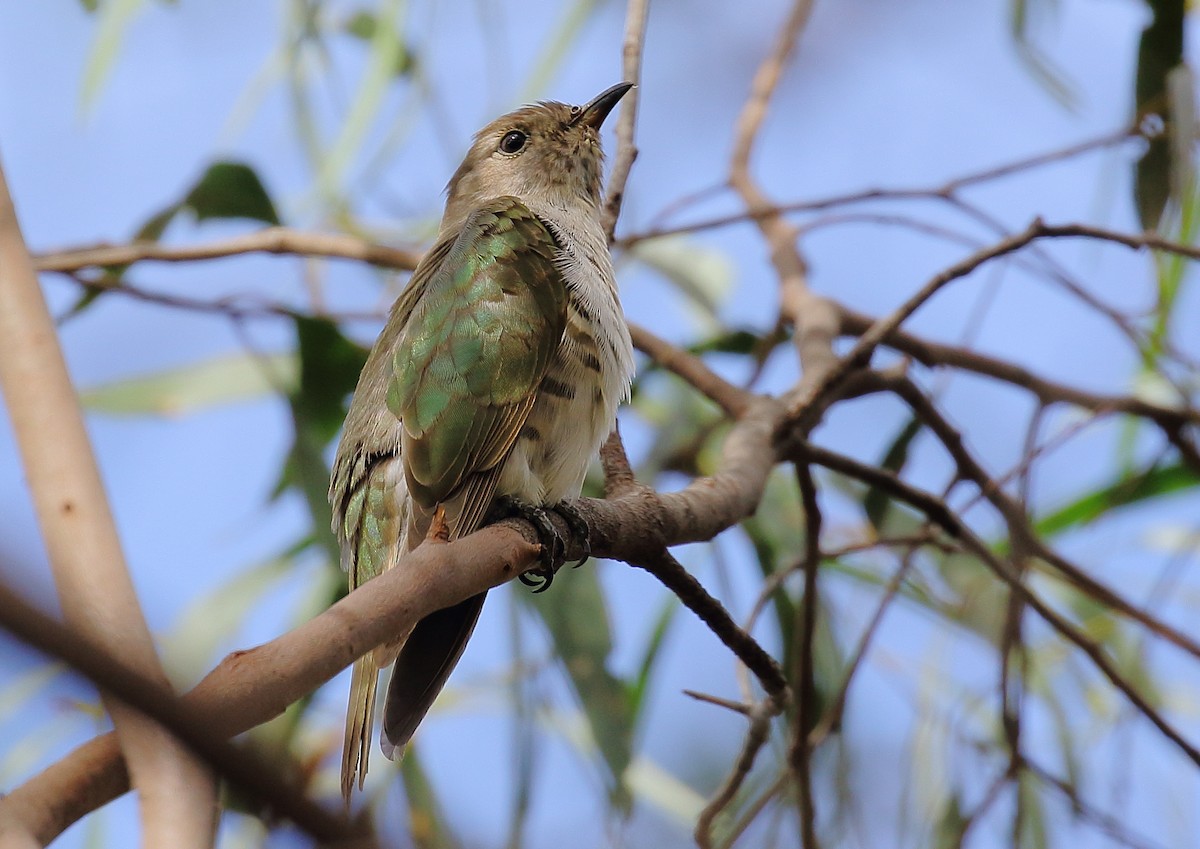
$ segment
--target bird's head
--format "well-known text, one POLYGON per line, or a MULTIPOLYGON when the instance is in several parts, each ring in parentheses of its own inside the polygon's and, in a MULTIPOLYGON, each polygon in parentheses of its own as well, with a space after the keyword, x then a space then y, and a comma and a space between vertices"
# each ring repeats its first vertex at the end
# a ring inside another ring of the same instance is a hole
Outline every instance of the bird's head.
POLYGON ((563 207, 580 204, 599 205, 603 156, 599 136, 599 128, 618 101, 634 86, 630 83, 621 83, 606 90, 582 107, 553 102, 544 102, 523 107, 498 118, 479 131, 463 162, 447 185, 448 198, 443 227, 457 225, 482 203, 500 196, 514 196, 524 201, 563 207))

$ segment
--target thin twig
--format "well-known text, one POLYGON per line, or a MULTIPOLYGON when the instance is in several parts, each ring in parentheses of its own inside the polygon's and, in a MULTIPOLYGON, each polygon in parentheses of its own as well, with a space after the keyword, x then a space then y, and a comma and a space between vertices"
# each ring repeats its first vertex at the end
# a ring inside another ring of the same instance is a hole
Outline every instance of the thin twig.
POLYGON ((622 51, 622 64, 624 81, 632 83, 636 86, 624 97, 616 130, 618 145, 613 167, 606 191, 606 199, 602 215, 602 223, 606 234, 611 242, 624 197, 625 187, 630 172, 638 153, 635 142, 635 133, 640 94, 642 60, 649 5, 649 0, 629 0, 626 12, 626 20, 622 51))
POLYGON ((779 712, 779 705, 769 697, 754 707, 750 714, 751 720, 741 751, 733 767, 712 799, 702 810, 698 817, 694 832, 694 836, 700 849, 712 849, 712 827, 716 818, 730 804, 751 770, 758 754, 768 737, 771 719, 779 712))
POLYGON ((796 776, 803 849, 815 849, 818 845, 816 834, 816 814, 813 798, 809 738, 809 733, 815 722, 812 713, 817 697, 814 676, 814 639, 818 609, 817 598, 822 516, 810 467, 806 462, 796 462, 795 467, 805 519, 804 592, 798 620, 794 625, 795 647, 794 660, 799 691, 794 715, 795 721, 789 753, 789 762, 796 776))
POLYGON ((69 272, 86 269, 129 265, 146 260, 176 262, 216 259, 253 253, 266 253, 355 260, 396 270, 413 270, 419 260, 421 253, 382 245, 349 235, 306 232, 283 227, 271 227, 245 235, 206 244, 174 246, 153 242, 137 242, 121 245, 99 245, 41 253, 33 257, 38 271, 69 272))
POLYGON ((721 604, 667 551, 663 550, 658 556, 639 559, 631 564, 650 572, 679 598, 682 603, 695 613, 758 679, 765 691, 781 705, 789 699, 789 691, 786 679, 778 663, 746 632, 740 628, 721 604))

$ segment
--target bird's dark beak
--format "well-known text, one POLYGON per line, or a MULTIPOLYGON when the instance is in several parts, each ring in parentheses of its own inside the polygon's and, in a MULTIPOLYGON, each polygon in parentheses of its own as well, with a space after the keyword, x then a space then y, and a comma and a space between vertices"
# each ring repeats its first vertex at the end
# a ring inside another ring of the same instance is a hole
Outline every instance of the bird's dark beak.
POLYGON ((608 115, 625 94, 635 86, 631 82, 622 82, 607 89, 581 108, 571 122, 573 124, 582 124, 598 131, 608 115))

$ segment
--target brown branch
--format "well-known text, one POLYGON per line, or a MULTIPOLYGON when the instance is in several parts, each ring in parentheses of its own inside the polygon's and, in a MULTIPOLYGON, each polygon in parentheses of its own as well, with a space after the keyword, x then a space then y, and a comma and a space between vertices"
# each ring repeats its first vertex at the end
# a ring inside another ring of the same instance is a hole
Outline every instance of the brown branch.
POLYGON ((727 611, 665 548, 655 557, 638 558, 629 562, 653 575, 677 596, 683 604, 695 613, 759 680, 764 689, 772 699, 776 713, 789 698, 787 681, 778 663, 745 631, 740 628, 727 611))
POLYGON ((54 620, 31 607, 0 584, 0 626, 30 646, 69 665, 107 693, 111 693, 166 728, 219 774, 274 814, 288 819, 324 843, 374 845, 374 841, 344 818, 319 807, 306 798, 294 776, 286 775, 250 750, 229 743, 211 731, 207 713, 177 698, 166 684, 148 677, 112 655, 101 643, 54 620))
MULTIPOLYGON (((932 200, 953 200, 961 189, 990 181, 1128 141, 1142 135, 1135 129, 1123 129, 1089 140, 1015 160, 934 186, 907 188, 873 188, 804 201, 798 201, 709 218, 677 226, 656 228, 622 238, 616 245, 626 248, 643 241, 686 233, 696 233, 779 215, 818 211, 873 201, 932 200)), ((677 211, 681 204, 673 203, 671 209, 677 211)))
POLYGON ((242 236, 201 245, 170 246, 155 242, 138 242, 122 245, 100 245, 42 253, 33 257, 38 271, 71 272, 90 268, 128 265, 147 260, 173 262, 217 259, 251 253, 265 253, 355 260, 396 270, 413 270, 421 253, 377 244, 349 235, 305 232, 282 227, 272 227, 242 236))
POLYGON ((962 477, 973 482, 1006 521, 1013 539, 1028 547, 1030 554, 1050 565, 1070 583, 1099 602, 1121 613, 1192 656, 1200 659, 1200 644, 1176 628, 1152 616, 1094 578, 1059 554, 1043 542, 1030 526, 1020 505, 1000 488, 967 449, 960 434, 951 426, 923 393, 910 380, 893 380, 893 389, 930 428, 955 462, 962 477))
POLYGON ((712 827, 715 820, 730 804, 752 769, 759 752, 767 740, 770 728, 770 721, 779 711, 779 705, 769 697, 752 709, 749 714, 751 721, 740 753, 733 767, 714 796, 699 814, 693 834, 700 849, 712 849, 712 827))
MULTIPOLYGON (((0 384, 11 419, 65 619, 78 631, 126 660, 141 673, 168 686, 127 569, 112 514, 57 335, 26 247, 4 174, 0 168, 0 384)), ((216 786, 207 769, 160 727, 102 691, 101 698, 113 721, 139 793, 143 839, 149 844, 203 848, 212 845, 215 831, 216 786)))
MULTIPOLYGON (((811 460, 824 465, 827 458, 830 467, 856 477, 860 469, 866 473, 859 479, 885 487, 888 492, 919 509, 957 538, 967 550, 982 562, 1060 635, 1086 654, 1109 682, 1125 696, 1135 708, 1192 761, 1200 767, 1200 751, 1183 737, 1120 672, 1101 646, 1053 610, 1023 583, 1015 569, 1005 562, 956 515, 944 508, 944 504, 932 494, 921 491, 881 471, 809 446, 803 446, 811 460)), ((1175 638, 1190 644, 1190 640, 1164 624, 1145 616, 1147 625, 1169 639, 1175 638)), ((1137 611, 1131 604, 1120 599, 1122 612, 1137 611)), ((1034 552, 1041 558, 1044 548, 1034 552)), ((1108 598, 1100 597, 1101 602, 1109 603, 1108 598)))
POLYGON ((799 687, 794 725, 788 759, 797 781, 802 843, 803 849, 816 849, 818 845, 815 828, 816 814, 813 800, 809 732, 815 724, 812 713, 817 697, 814 676, 813 650, 817 612, 818 572, 821 558, 820 541, 822 518, 815 485, 809 465, 805 462, 797 462, 795 467, 805 519, 804 591, 799 620, 794 630, 796 643, 795 659, 796 669, 795 679, 799 687))
POLYGON ((638 153, 634 138, 640 95, 641 71, 645 32, 648 16, 649 0, 628 0, 622 51, 623 80, 636 85, 623 99, 621 111, 616 130, 618 144, 617 151, 606 192, 606 199, 602 215, 602 225, 611 243, 624 196, 625 184, 638 153))
POLYGON ((1068 799, 1073 810, 1082 818, 1091 822, 1113 840, 1133 849, 1161 849, 1161 845, 1130 833, 1127 827, 1114 817, 1086 802, 1070 784, 1047 770, 1027 757, 1023 757, 1021 766, 1047 785, 1054 788, 1068 799))
POLYGON ((715 373, 699 358, 673 345, 642 326, 630 323, 630 331, 635 347, 651 358, 655 363, 680 377, 719 406, 729 415, 735 418, 740 417, 747 409, 753 398, 753 394, 730 383, 715 373))
POLYGON ((862 634, 848 663, 840 684, 823 715, 808 734, 808 745, 811 750, 822 744, 829 736, 840 728, 851 684, 889 607, 894 600, 913 562, 911 550, 902 560, 900 566, 889 581, 873 614, 862 634))
MULTIPOLYGON (((523 521, 507 520, 450 544, 425 544, 405 558, 404 568, 393 569, 352 593, 320 615, 268 644, 229 656, 181 701, 206 715, 212 735, 227 738, 274 718, 292 703, 337 674, 357 658, 429 613, 506 581, 535 565, 538 551, 534 529, 523 521)), ((579 499, 575 506, 591 528, 592 549, 597 556, 634 561, 658 556, 666 545, 709 539, 754 511, 775 461, 774 435, 782 420, 783 406, 771 399, 758 397, 726 437, 717 471, 712 477, 698 479, 680 492, 658 494, 641 487, 612 500, 579 499)), ((0 800, 0 813, 10 813, 45 843, 92 809, 129 789, 119 752, 110 737, 87 744, 0 800)), ((581 557, 578 541, 573 540, 566 557, 581 557)), ((563 536, 570 536, 566 524, 558 519, 563 536)))
POLYGON ((807 431, 816 425, 839 385, 852 371, 867 364, 875 348, 907 318, 942 288, 951 282, 967 275, 987 262, 1017 251, 1042 235, 1043 226, 1040 220, 1035 220, 1025 231, 975 253, 938 274, 888 316, 875 322, 859 339, 852 349, 816 381, 796 392, 789 406, 801 431, 807 431))
MULTIPOLYGON (((930 367, 951 367, 993 378, 1030 391, 1042 404, 1067 403, 1097 413, 1113 412, 1145 417, 1165 427, 1176 427, 1184 423, 1200 424, 1200 412, 1192 408, 1172 408, 1128 396, 1116 396, 1090 392, 1046 379, 1019 365, 962 348, 927 340, 896 328, 883 336, 882 343, 930 367)), ((880 321, 839 305, 840 334, 861 336, 880 321)))

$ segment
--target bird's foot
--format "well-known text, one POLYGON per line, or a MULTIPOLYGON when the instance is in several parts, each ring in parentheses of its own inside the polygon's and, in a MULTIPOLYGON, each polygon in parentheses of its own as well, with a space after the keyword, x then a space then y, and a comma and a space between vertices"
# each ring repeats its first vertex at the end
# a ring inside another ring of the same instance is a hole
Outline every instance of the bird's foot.
POLYGON ((563 563, 565 547, 564 541, 550 519, 546 509, 512 496, 500 496, 493 510, 493 517, 498 520, 504 518, 521 518, 530 522, 537 531, 542 551, 538 568, 518 576, 522 583, 534 588, 535 593, 543 592, 551 586, 557 567, 563 563))
POLYGON ((587 562, 592 555, 590 532, 590 528, 587 522, 573 505, 565 501, 560 501, 553 508, 564 520, 572 532, 573 537, 579 540, 582 551, 582 556, 576 563, 574 568, 578 568, 587 562))

